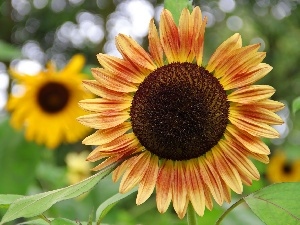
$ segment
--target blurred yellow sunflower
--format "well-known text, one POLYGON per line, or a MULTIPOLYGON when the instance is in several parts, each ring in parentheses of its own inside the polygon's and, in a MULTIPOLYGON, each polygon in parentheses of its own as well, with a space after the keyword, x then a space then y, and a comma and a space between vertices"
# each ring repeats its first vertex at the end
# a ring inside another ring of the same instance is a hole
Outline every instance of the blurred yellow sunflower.
POLYGON ((91 175, 91 163, 85 160, 89 154, 90 153, 87 151, 83 151, 79 153, 73 152, 71 152, 67 154, 65 160, 67 168, 67 178, 70 185, 75 184, 87 178, 91 175))
POLYGON ((242 47, 241 35, 235 34, 220 45, 210 59, 205 67, 202 62, 204 35, 207 17, 202 18, 200 8, 196 6, 190 14, 187 8, 183 10, 177 27, 170 12, 164 9, 160 17, 159 32, 152 19, 149 29, 149 53, 130 37, 120 34, 116 38, 116 45, 123 58, 121 59, 103 54, 96 55, 103 68, 91 69, 95 80, 84 81, 85 87, 101 98, 82 100, 79 104, 85 109, 95 113, 79 117, 80 123, 99 130, 82 141, 87 145, 99 145, 87 158, 91 161, 107 159, 93 169, 98 170, 114 162, 123 162, 113 173, 113 179, 117 180, 123 175, 120 185, 120 192, 124 193, 139 185, 136 203, 140 204, 146 201, 156 187, 156 199, 158 211, 162 213, 166 211, 171 201, 176 212, 181 219, 185 216, 188 204, 190 201, 198 215, 202 216, 206 207, 211 210, 213 206, 211 195, 220 206, 225 201, 230 202, 231 196, 230 189, 241 194, 243 189, 242 183, 250 185, 253 180, 259 180, 259 173, 248 157, 252 157, 264 163, 268 163, 269 148, 261 141, 259 137, 276 138, 280 135, 269 125, 282 123, 282 119, 273 112, 283 108, 284 104, 268 99, 276 91, 269 85, 252 85, 266 74, 273 68, 267 64, 261 63, 265 56, 265 52, 258 52, 259 44, 242 47))
POLYGON ((292 160, 294 161, 287 159, 287 158, 286 154, 282 151, 278 151, 270 158, 270 162, 267 167, 266 172, 266 176, 269 181, 273 183, 286 182, 300 182, 300 159, 292 160))
POLYGON ((82 99, 92 97, 92 95, 84 90, 82 84, 82 80, 87 77, 79 72, 83 67, 85 60, 82 55, 75 55, 65 67, 58 72, 52 62, 48 63, 47 68, 34 75, 22 74, 11 68, 11 74, 16 80, 16 82, 24 87, 24 93, 10 96, 7 105, 7 110, 12 112, 11 119, 11 125, 17 129, 25 127, 25 138, 30 141, 34 140, 39 144, 45 144, 49 149, 53 149, 63 142, 72 143, 81 139, 86 135, 90 129, 77 123, 76 118, 85 112, 78 106, 78 101, 82 99))

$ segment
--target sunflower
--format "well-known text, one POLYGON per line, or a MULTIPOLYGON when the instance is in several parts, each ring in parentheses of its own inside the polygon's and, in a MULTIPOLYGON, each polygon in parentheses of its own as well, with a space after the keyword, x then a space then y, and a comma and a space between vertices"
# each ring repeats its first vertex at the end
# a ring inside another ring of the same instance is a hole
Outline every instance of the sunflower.
POLYGON ((71 152, 67 154, 65 160, 67 168, 67 179, 70 185, 71 184, 75 184, 87 178, 91 175, 91 165, 86 159, 89 153, 88 151, 83 151, 79 153, 73 152, 71 152))
POLYGON ((266 176, 269 181, 273 183, 284 182, 300 182, 300 159, 293 160, 288 160, 286 154, 282 151, 278 151, 270 158, 270 162, 267 167, 266 172, 266 176))
POLYGON ((130 37, 120 34, 116 38, 116 45, 123 59, 99 53, 97 57, 103 68, 91 69, 95 80, 84 81, 85 87, 101 98, 84 100, 80 102, 81 107, 94 113, 77 118, 81 123, 99 130, 82 141, 87 145, 98 145, 87 158, 90 162, 104 159, 94 170, 99 170, 115 162, 123 162, 113 172, 113 181, 117 180, 122 176, 119 192, 125 193, 138 184, 137 204, 143 204, 156 188, 156 200, 158 211, 162 213, 166 211, 172 200, 174 209, 181 219, 185 216, 188 205, 190 201, 198 215, 202 216, 206 207, 211 210, 213 206, 211 195, 220 206, 225 201, 230 203, 231 195, 230 189, 241 194, 243 189, 242 183, 251 185, 252 180, 259 180, 259 174, 255 166, 247 157, 251 157, 265 163, 268 161, 269 148, 261 141, 259 137, 276 138, 280 135, 270 124, 282 124, 282 119, 274 113, 284 107, 282 103, 268 99, 276 91, 270 86, 252 84, 267 74, 273 67, 261 62, 265 56, 265 52, 258 52, 259 44, 242 47, 240 34, 235 34, 220 45, 204 67, 202 60, 204 35, 207 17, 202 18, 200 8, 196 6, 190 14, 187 9, 183 9, 177 28, 171 13, 164 9, 160 17, 159 32, 152 19, 149 26, 149 54, 130 37))
POLYGON ((11 95, 7 104, 7 109, 12 112, 11 119, 11 123, 14 128, 19 129, 26 127, 25 136, 28 141, 34 140, 39 144, 45 144, 49 149, 53 149, 63 142, 70 143, 76 142, 86 136, 90 129, 78 123, 76 118, 85 112, 78 106, 78 101, 87 98, 92 97, 91 93, 85 91, 82 85, 82 80, 87 77, 80 73, 85 61, 83 55, 75 55, 70 61, 66 67, 59 71, 56 70, 55 65, 51 62, 47 65, 47 69, 41 71, 35 75, 20 74, 15 70, 11 68, 11 73, 18 83, 24 87, 24 93, 16 95, 11 95))

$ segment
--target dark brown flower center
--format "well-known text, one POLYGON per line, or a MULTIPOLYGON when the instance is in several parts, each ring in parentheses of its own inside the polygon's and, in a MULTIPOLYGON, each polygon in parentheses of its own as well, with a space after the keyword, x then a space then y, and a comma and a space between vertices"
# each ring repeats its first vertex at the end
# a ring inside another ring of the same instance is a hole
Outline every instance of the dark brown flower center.
POLYGON ((229 104, 227 100, 227 95, 219 81, 211 74, 203 68, 191 63, 172 63, 159 68, 148 75, 140 85, 133 99, 130 113, 132 122, 133 131, 140 142, 147 150, 162 158, 176 160, 186 160, 199 157, 209 151, 222 137, 228 123, 229 104))
POLYGON ((283 166, 283 172, 286 174, 290 174, 292 171, 292 167, 291 163, 285 163, 283 166))
POLYGON ((70 96, 69 90, 63 84, 56 82, 49 82, 40 88, 40 89, 37 96, 37 100, 39 105, 45 112, 50 113, 56 113, 62 110, 67 104, 69 100, 70 96))

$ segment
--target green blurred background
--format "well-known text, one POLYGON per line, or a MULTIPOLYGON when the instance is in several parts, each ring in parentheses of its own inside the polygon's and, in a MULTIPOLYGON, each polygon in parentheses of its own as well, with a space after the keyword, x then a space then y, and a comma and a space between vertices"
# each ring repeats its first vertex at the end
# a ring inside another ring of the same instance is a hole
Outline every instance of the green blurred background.
MULTIPOLYGON (((89 147, 78 143, 70 145, 62 145, 53 152, 32 142, 27 142, 23 136, 23 132, 14 131, 9 125, 9 115, 5 110, 5 106, 8 95, 15 85, 7 72, 9 65, 17 65, 25 71, 33 71, 52 59, 61 69, 75 53, 83 53, 87 60, 84 71, 90 75, 89 68, 98 66, 96 54, 101 52, 113 55, 120 56, 114 45, 114 37, 119 33, 130 35, 147 49, 147 34, 149 21, 153 16, 157 23, 163 6, 163 1, 127 0, 16 0, 10 1, 0 0, 0 194, 32 194, 67 186, 67 169, 65 158, 69 152, 92 151, 89 147)), ((200 6, 203 14, 209 18, 205 35, 205 44, 204 53, 206 62, 217 46, 230 36, 238 31, 242 36, 244 45, 261 42, 261 51, 267 51, 267 56, 264 61, 274 67, 270 74, 261 80, 260 83, 269 84, 277 90, 272 98, 285 103, 287 107, 279 113, 286 123, 276 127, 281 134, 281 138, 276 140, 268 141, 271 151, 282 148, 290 158, 299 158, 300 130, 299 114, 294 115, 290 112, 292 101, 300 95, 300 0, 231 0, 209 1, 200 0, 193 3, 200 6)), ((162 215, 157 212, 154 194, 147 202, 140 206, 135 206, 135 193, 119 203, 106 217, 104 222, 114 224, 153 224, 155 219, 155 224, 185 224, 185 220, 179 221, 171 206, 166 214, 162 215)), ((74 220, 86 221, 91 213, 96 210, 99 204, 118 191, 118 184, 111 183, 111 178, 107 177, 94 188, 88 195, 81 198, 58 203, 45 214, 50 217, 63 217, 74 220)), ((250 211, 245 205, 241 205, 229 215, 223 224, 262 224, 250 211)), ((199 224, 213 224, 228 205, 219 208, 216 203, 213 212, 206 211, 204 217, 199 219, 199 224)), ((260 163, 256 163, 262 174, 262 179, 249 187, 245 187, 245 195, 267 185, 268 181, 264 177, 265 166, 260 163)), ((4 214, 5 209, 0 209, 0 216, 4 214)), ((233 200, 237 200, 239 196, 233 194, 233 200)))

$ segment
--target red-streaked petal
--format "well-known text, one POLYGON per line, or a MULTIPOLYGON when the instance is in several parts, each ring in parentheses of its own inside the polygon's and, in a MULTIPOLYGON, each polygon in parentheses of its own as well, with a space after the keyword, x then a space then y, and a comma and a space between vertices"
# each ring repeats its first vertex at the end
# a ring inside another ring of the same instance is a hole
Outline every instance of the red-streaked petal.
POLYGON ((97 129, 106 129, 114 127, 122 123, 128 119, 130 117, 128 112, 126 111, 117 112, 113 111, 109 111, 111 112, 107 112, 92 114, 81 116, 77 118, 79 122, 86 126, 97 129))
POLYGON ((243 105, 239 106, 231 106, 230 109, 230 115, 235 115, 236 119, 238 117, 243 118, 248 121, 249 120, 256 121, 256 122, 269 124, 276 125, 274 124, 279 125, 283 123, 283 120, 276 114, 275 113, 263 108, 252 106, 254 105, 243 105))
POLYGON ((111 90, 119 92, 135 92, 137 89, 137 87, 133 84, 125 80, 117 74, 115 74, 109 71, 102 68, 92 68, 91 71, 95 79, 104 86, 111 90))
POLYGON ((258 48, 259 48, 259 44, 254 44, 256 45, 251 45, 240 48, 235 50, 231 52, 231 55, 230 55, 218 64, 215 69, 214 76, 218 78, 226 76, 225 77, 225 78, 233 75, 240 72, 247 71, 250 67, 255 66, 262 61, 266 54, 261 52, 257 52, 258 48))
MULTIPOLYGON (((255 107, 259 107, 264 108, 273 112, 276 112, 281 110, 286 106, 283 103, 276 101, 268 99, 264 99, 266 100, 262 100, 254 103, 250 103, 248 107, 251 107, 251 105, 255 107)), ((246 108, 246 105, 244 104, 237 104, 237 106, 244 105, 246 108)))
POLYGON ((143 68, 144 68, 148 69, 152 71, 156 69, 157 67, 153 61, 148 53, 133 39, 132 38, 122 34, 119 34, 116 38, 116 44, 117 48, 124 58, 125 59, 132 62, 134 64, 136 64, 143 68))
POLYGON ((131 62, 127 61, 123 59, 120 59, 116 57, 105 54, 100 53, 96 55, 99 62, 103 67, 103 68, 112 72, 119 75, 119 76, 128 81, 134 83, 140 83, 144 80, 146 75, 148 75, 146 72, 145 75, 142 71, 134 67, 131 62))
POLYGON ((130 107, 131 105, 131 101, 125 100, 122 101, 110 100, 103 98, 96 98, 94 99, 87 99, 79 101, 79 106, 86 110, 94 112, 101 112, 111 110, 117 111, 121 111, 130 107))
POLYGON ((138 156, 136 155, 134 156, 133 156, 126 160, 112 172, 112 178, 113 182, 117 182, 124 173, 129 166, 134 162, 136 157, 138 156))
POLYGON ((165 53, 168 63, 174 62, 178 62, 179 60, 179 51, 180 43, 179 38, 178 29, 173 19, 172 15, 168 10, 164 9, 161 15, 160 20, 160 24, 159 28, 160 34, 161 43, 165 53))
MULTIPOLYGON (((222 205, 223 201, 223 194, 221 191, 221 184, 220 180, 218 176, 216 176, 214 175, 218 173, 216 171, 207 159, 203 157, 200 157, 198 158, 199 162, 199 166, 198 170, 202 172, 200 172, 203 182, 204 181, 208 188, 209 188, 210 192, 215 200, 219 205, 222 205)), ((208 197, 209 196, 206 196, 207 200, 209 200, 208 197)))
POLYGON ((210 72, 214 71, 217 65, 221 62, 225 60, 231 53, 234 50, 242 47, 242 42, 240 34, 236 33, 221 44, 216 50, 211 57, 207 65, 206 70, 208 70, 210 72))
POLYGON ((272 87, 268 85, 250 85, 252 86, 248 86, 240 88, 231 93, 227 96, 228 101, 241 103, 246 104, 244 103, 249 103, 258 101, 269 98, 275 93, 275 89, 272 87))
POLYGON ((160 67, 164 65, 163 58, 163 49, 161 44, 160 41, 157 29, 154 23, 154 22, 153 18, 150 22, 149 27, 149 32, 148 36, 149 42, 149 51, 154 60, 154 61, 158 67, 160 67))
POLYGON ((246 157, 245 153, 244 153, 240 151, 236 151, 236 147, 235 150, 231 144, 230 146, 230 142, 226 143, 225 141, 221 141, 220 145, 222 146, 222 151, 223 157, 227 158, 231 163, 231 166, 234 166, 238 171, 240 175, 244 174, 245 176, 250 178, 252 180, 258 180, 260 176, 258 171, 252 162, 246 157))
POLYGON ((190 200, 194 208, 198 215, 203 216, 205 208, 205 197, 203 189, 203 184, 201 179, 200 172, 198 169, 199 165, 195 166, 198 164, 198 160, 193 159, 186 163, 186 173, 185 171, 187 189, 188 193, 188 197, 190 200))
POLYGON ((152 155, 150 159, 150 162, 148 167, 139 185, 138 192, 136 200, 136 204, 139 205, 145 202, 150 196, 152 194, 155 187, 158 175, 159 169, 159 159, 156 155, 152 155))
MULTIPOLYGON (((262 141, 261 142, 260 138, 251 135, 246 132, 245 132, 236 127, 231 124, 229 124, 226 128, 229 133, 238 141, 248 149, 253 152, 255 153, 262 154, 270 154, 270 150, 268 146, 262 141)), ((233 138, 229 137, 228 136, 225 132, 225 138, 229 141, 233 138)))
POLYGON ((102 86, 98 81, 94 80, 85 80, 84 79, 83 84, 85 87, 87 89, 98 96, 101 97, 112 100, 120 101, 127 100, 131 101, 132 99, 132 97, 128 94, 114 91, 102 86))
POLYGON ((231 115, 230 114, 229 119, 232 124, 254 136, 270 138, 277 138, 279 137, 279 133, 273 128, 270 126, 266 124, 253 121, 245 118, 241 118, 240 116, 236 115, 231 115))
POLYGON ((156 197, 157 207, 159 212, 162 213, 166 212, 170 204, 172 197, 172 187, 174 182, 174 178, 173 171, 174 171, 173 166, 173 161, 171 160, 166 160, 161 163, 161 168, 160 168, 157 180, 156 191, 156 197))
POLYGON ((178 28, 180 43, 179 62, 192 62, 192 61, 194 57, 191 57, 189 60, 188 56, 192 53, 193 53, 192 48, 192 41, 194 37, 193 36, 193 30, 190 29, 191 25, 189 24, 191 23, 190 18, 190 14, 187 8, 186 8, 182 10, 181 15, 179 20, 179 24, 178 28))
POLYGON ((125 122, 115 127, 103 130, 98 130, 94 133, 83 140, 82 143, 86 145, 101 145, 106 144, 114 140, 122 135, 126 132, 131 128, 131 124, 129 122, 125 122))
POLYGON ((223 148, 222 142, 219 142, 211 151, 206 153, 206 157, 213 157, 216 166, 216 170, 217 170, 219 174, 228 186, 234 191, 239 194, 241 194, 243 190, 241 179, 237 171, 234 167, 230 167, 226 159, 222 154, 223 148))
POLYGON ((143 177, 147 169, 150 162, 151 153, 147 151, 145 151, 137 156, 131 166, 128 167, 122 178, 119 189, 120 193, 126 193, 139 183, 143 177))
POLYGON ((221 82, 225 90, 228 90, 245 86, 250 85, 254 83, 262 78, 271 71, 273 67, 270 66, 270 65, 263 63, 258 64, 258 65, 251 68, 249 70, 238 73, 235 73, 235 74, 231 76, 223 77, 220 79, 220 84, 221 82))
POLYGON ((173 206, 175 211, 181 220, 184 217, 185 213, 186 200, 187 193, 185 177, 183 167, 183 161, 175 161, 174 166, 174 179, 173 183, 172 196, 173 206))

